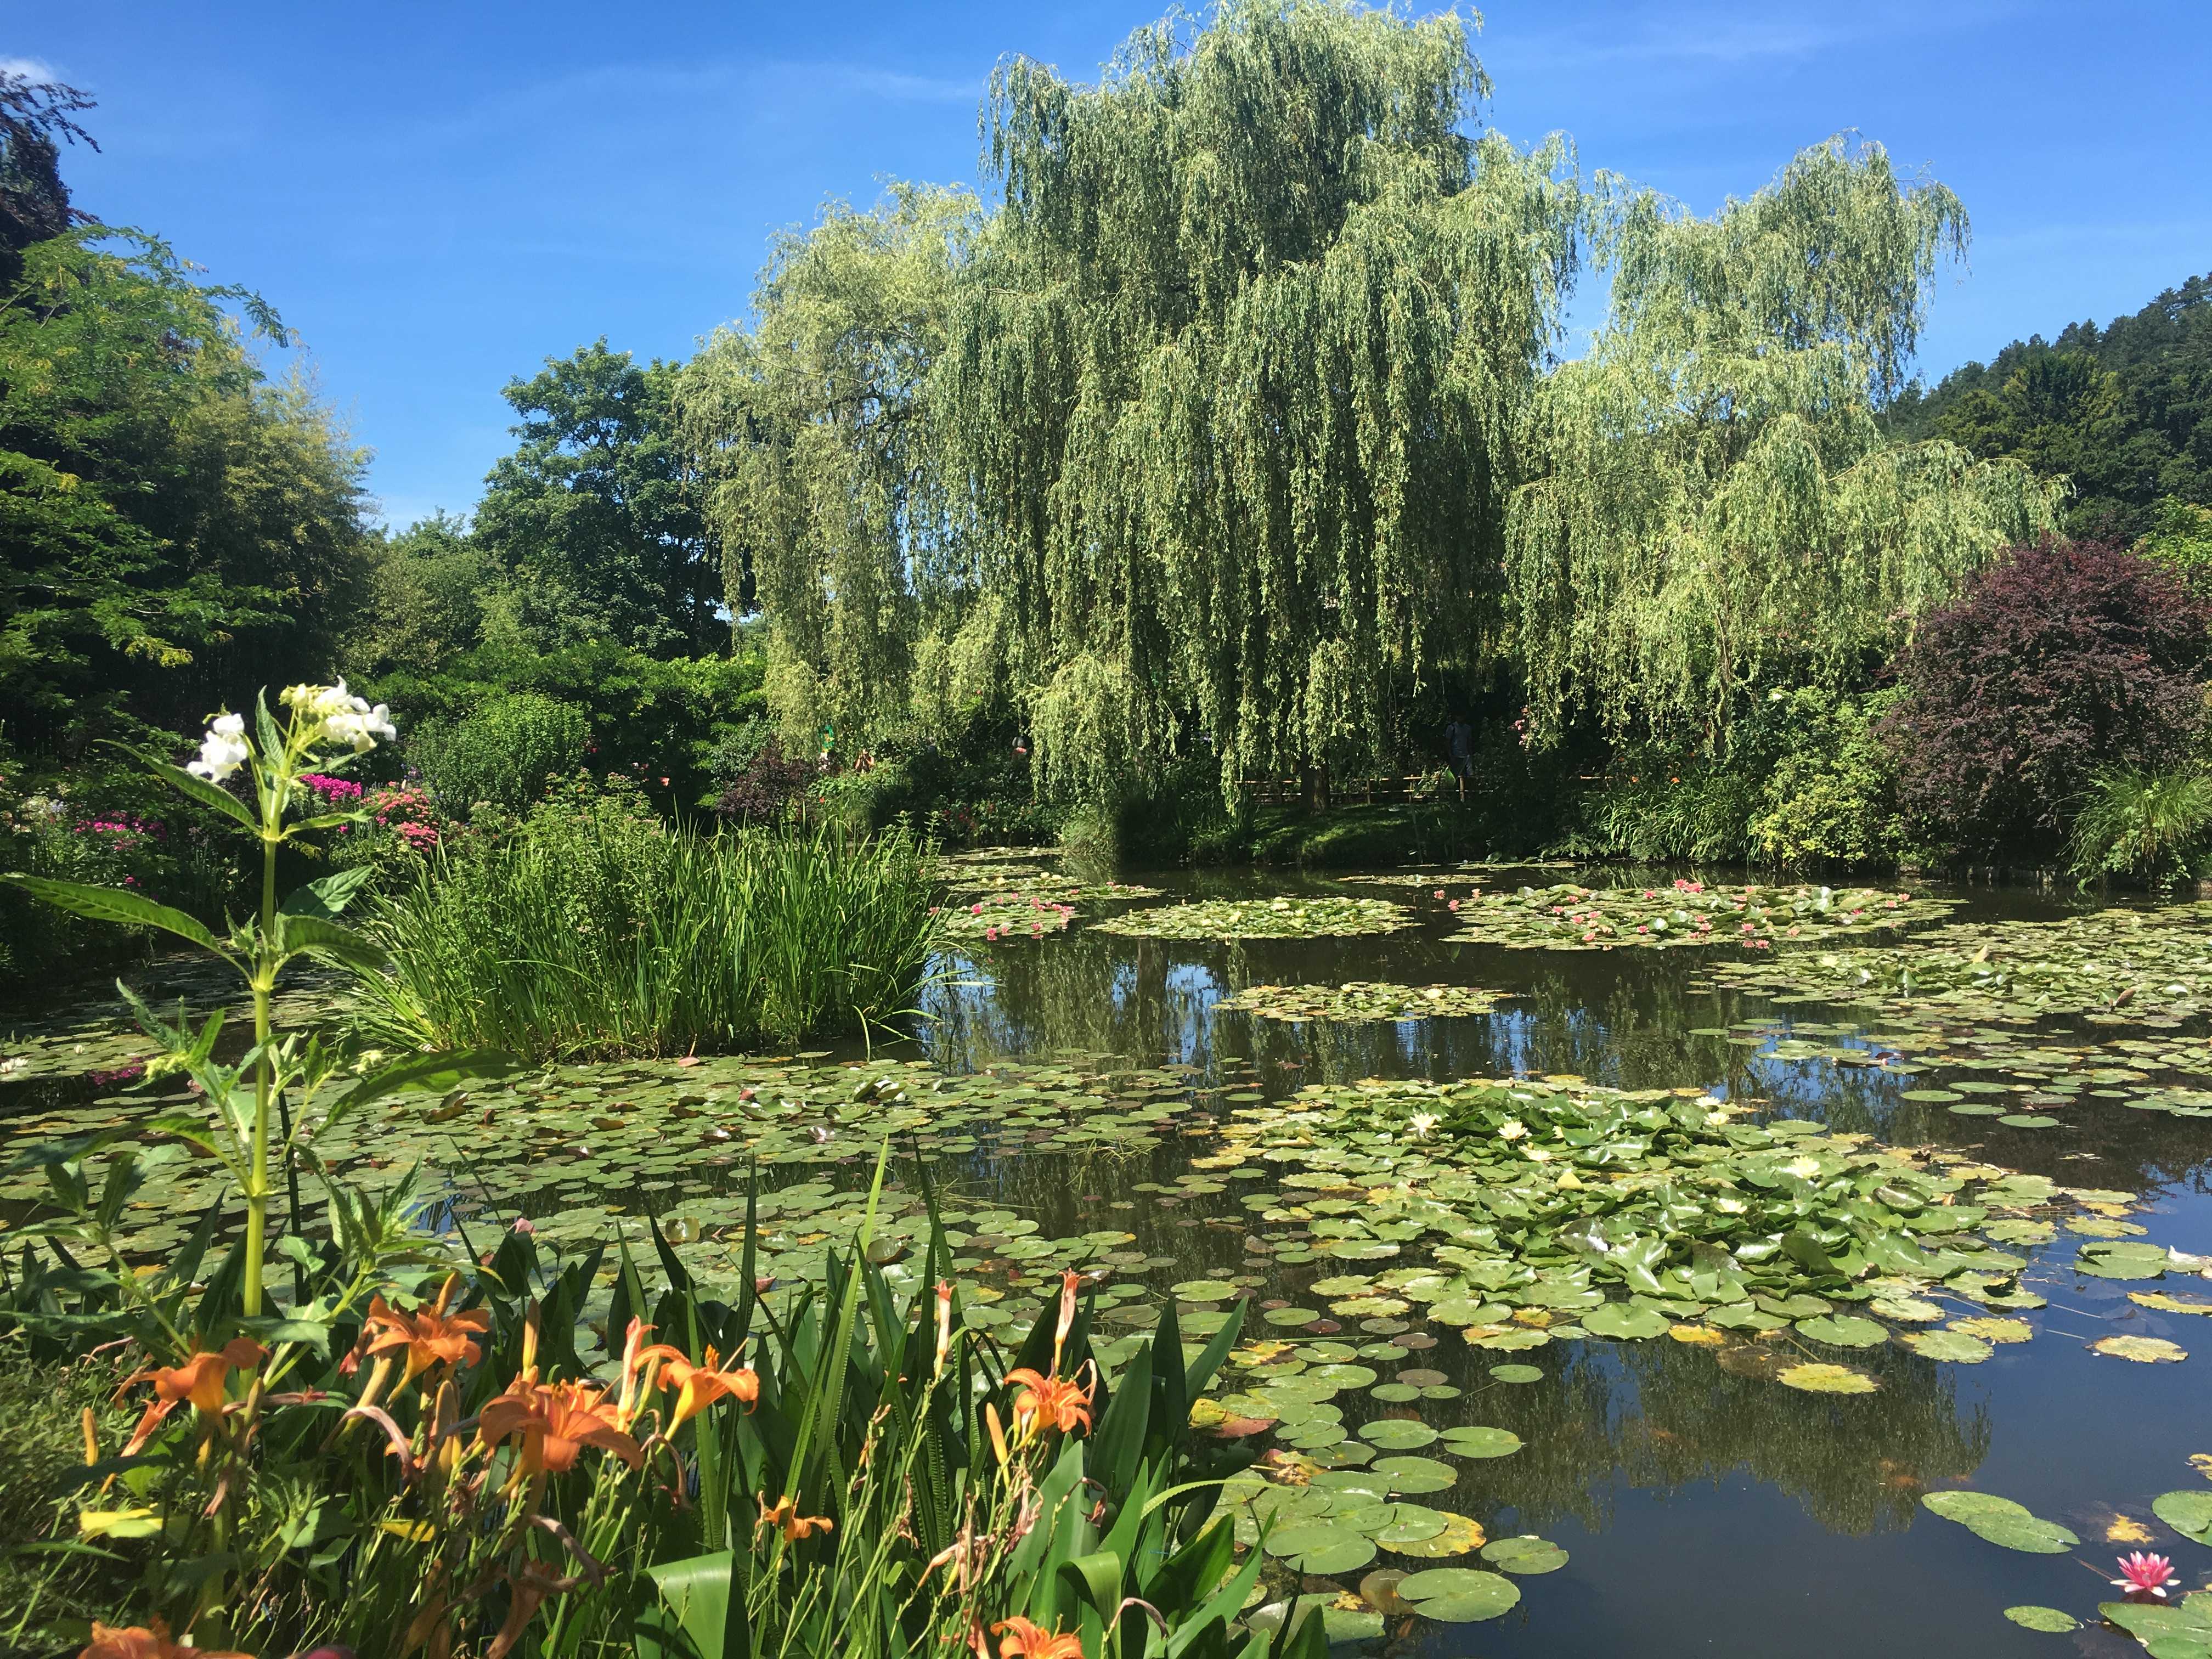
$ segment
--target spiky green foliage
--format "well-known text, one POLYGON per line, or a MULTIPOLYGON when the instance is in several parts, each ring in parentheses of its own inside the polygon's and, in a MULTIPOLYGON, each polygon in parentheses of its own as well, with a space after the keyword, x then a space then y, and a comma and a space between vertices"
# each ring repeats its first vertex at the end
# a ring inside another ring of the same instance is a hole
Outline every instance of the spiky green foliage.
POLYGON ((1536 473, 1515 501, 1507 559, 1534 730, 1547 739, 1583 713, 1617 735, 1689 733, 1719 749, 1747 689, 1767 677, 1840 687, 1869 654, 1895 643, 1901 620, 1944 599, 1996 549, 2051 524, 2054 494, 2015 465, 1980 462, 1947 442, 1885 447, 1874 410, 1901 386, 1938 260, 1963 252, 1968 225, 1957 198, 1935 183, 1900 183, 1881 147, 1832 142, 1802 153, 1770 186, 1702 220, 1647 196, 1624 201, 1608 250, 1617 266, 1610 314, 1589 356, 1552 374, 1534 410, 1536 473))

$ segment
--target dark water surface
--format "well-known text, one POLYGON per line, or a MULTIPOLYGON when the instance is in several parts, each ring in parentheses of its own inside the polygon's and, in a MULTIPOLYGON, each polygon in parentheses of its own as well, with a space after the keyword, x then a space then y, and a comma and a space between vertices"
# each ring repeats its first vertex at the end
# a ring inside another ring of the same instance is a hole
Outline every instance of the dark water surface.
MULTIPOLYGON (((1492 1536, 1537 1531, 1571 1552, 1563 1571, 1517 1580, 1523 1601, 1500 1620, 1416 1629, 1391 1649, 1433 1656, 1742 1656, 1742 1659, 2141 1652, 2133 1642, 2095 1621, 2115 1554, 2142 1547, 2171 1554, 2187 1589, 2212 1583, 2212 1553, 2151 1517, 2153 1497, 2203 1484, 2185 1458, 2212 1448, 2202 1351, 2182 1364, 2135 1364, 2091 1352, 2088 1340, 2125 1332, 2212 1349, 2212 1322, 2150 1313, 2125 1300, 2126 1285, 2073 1274, 2065 1232, 2021 1278, 2051 1305, 2027 1316, 2038 1334, 1975 1365, 1936 1364, 1893 1346, 1850 1355, 1883 1381, 1873 1395, 1826 1398, 1721 1370, 1710 1350, 1668 1341, 1575 1341, 1510 1357, 1468 1349, 1449 1328, 1411 1364, 1441 1370, 1466 1394, 1429 1420, 1490 1423, 1521 1435, 1522 1452, 1478 1463, 1458 1487, 1427 1501, 1478 1518, 1492 1536), (2008 1497, 2080 1534, 2083 1547, 2063 1556, 2010 1553, 1917 1509, 1923 1492, 1961 1485, 2008 1497), (2001 1616, 2017 1604, 2057 1606, 2086 1620, 2071 1636, 2035 1633, 2001 1616), (1487 1367, 1505 1357, 1540 1364, 1546 1381, 1518 1389, 1491 1383, 1487 1367)), ((1946 1147, 2070 1185, 2137 1193, 2148 1243, 2212 1253, 2212 1207, 2204 1193, 2212 1125, 2084 1097, 2058 1129, 2018 1130, 1899 1097, 1951 1073, 1772 1058, 1773 1047, 1689 1033, 1778 1016, 1831 1045, 1866 1046, 1862 1012, 1698 988, 1699 950, 1557 953, 1445 943, 1455 924, 1441 905, 1420 904, 1419 930, 1376 937, 1227 943, 1128 938, 1085 930, 960 957, 931 1000, 927 1051, 954 1070, 1073 1052, 1196 1067, 1194 1083, 1269 1096, 1370 1076, 1449 1079, 1564 1073, 1625 1088, 1692 1086, 1897 1145, 1946 1147), (1511 994, 1492 1014, 1399 1024, 1289 1024, 1211 1006, 1238 987, 1354 980, 1477 985, 1511 994)), ((1170 1179, 1188 1164, 1172 1146, 1113 1170, 1000 1158, 972 1171, 1052 1229, 1123 1225, 1194 1273, 1239 1263, 1235 1234, 1172 1222, 1129 1187, 1170 1179), (1106 1194, 1106 1205, 1076 1203, 1076 1188, 1106 1194)), ((1139 874, 1174 897, 1296 893, 1419 897, 1295 874, 1139 874)), ((1955 890, 1958 921, 2058 917, 2082 905, 2061 894, 1955 890)), ((1344 1266, 1319 1261, 1275 1269, 1264 1295, 1314 1300, 1308 1285, 1344 1266)), ((2055 1019, 2076 1042, 2143 1034, 2055 1019)))

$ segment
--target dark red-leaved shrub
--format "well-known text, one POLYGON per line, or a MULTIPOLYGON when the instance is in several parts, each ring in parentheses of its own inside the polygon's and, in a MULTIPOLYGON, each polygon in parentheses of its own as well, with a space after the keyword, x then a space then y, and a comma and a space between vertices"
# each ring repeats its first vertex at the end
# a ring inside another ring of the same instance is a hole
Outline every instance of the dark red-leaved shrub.
POLYGON ((738 823, 774 822, 781 820, 788 802, 816 777, 819 769, 809 760, 785 758, 780 739, 770 736, 751 763, 725 788, 713 809, 723 818, 738 823))
POLYGON ((1895 669, 1907 696, 1882 723, 1898 762, 1903 805, 1919 834, 1969 857, 2047 858, 2061 847, 2076 800, 2096 768, 2125 762, 2156 767, 2179 756, 2202 718, 2212 611, 2165 567, 2110 545, 2045 539, 2038 546, 2016 548, 1974 580, 1958 603, 1925 617, 1895 669))

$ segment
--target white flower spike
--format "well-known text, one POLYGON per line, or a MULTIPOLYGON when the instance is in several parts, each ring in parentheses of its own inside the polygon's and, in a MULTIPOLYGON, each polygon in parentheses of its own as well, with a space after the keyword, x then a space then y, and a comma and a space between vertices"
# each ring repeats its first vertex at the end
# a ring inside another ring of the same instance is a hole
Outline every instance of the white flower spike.
POLYGON ((250 750, 244 738, 244 717, 237 714, 223 714, 216 719, 204 738, 198 757, 186 765, 185 771, 210 782, 221 782, 236 771, 249 757, 250 750))

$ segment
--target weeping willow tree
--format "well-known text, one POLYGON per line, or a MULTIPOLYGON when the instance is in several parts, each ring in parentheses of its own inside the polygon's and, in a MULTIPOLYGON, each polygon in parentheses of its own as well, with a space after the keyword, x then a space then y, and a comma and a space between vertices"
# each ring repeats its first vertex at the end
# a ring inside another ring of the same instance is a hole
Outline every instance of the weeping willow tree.
POLYGON ((1588 355, 1549 374, 1533 403, 1526 451, 1540 470, 1517 491, 1510 515, 1506 563, 1533 734, 1548 742, 1577 714, 1593 716, 1613 738, 1694 736, 1711 751, 1724 749, 1732 714, 1761 681, 1840 684, 1896 643, 1915 614, 1945 599, 1996 549, 2052 525, 2054 491, 2013 464, 1983 464, 1948 443, 1887 447, 1874 410, 1903 388, 1936 265, 1965 252, 1968 222, 1955 196, 1935 183, 1900 184, 1880 146, 1836 140, 1802 153, 1768 188, 1701 220, 1646 195, 1620 198, 1602 250, 1615 267, 1610 313, 1588 355))
POLYGON ((1077 85, 1023 59, 994 74, 983 116, 990 170, 1004 204, 957 276, 928 397, 948 493, 966 530, 961 570, 974 596, 939 655, 946 667, 996 662, 1031 725, 1048 781, 1062 795, 1109 801, 1142 785, 1146 767, 1170 754, 1212 754, 1227 778, 1355 767, 1393 754, 1412 693, 1477 647, 1494 606, 1516 429, 1572 268, 1580 199, 1558 144, 1528 153, 1469 131, 1486 82, 1456 16, 1415 21, 1323 0, 1227 0, 1193 39, 1165 24, 1137 32, 1097 85, 1077 85))
POLYGON ((933 453, 924 386, 941 346, 949 283, 977 222, 978 204, 969 191, 899 185, 872 211, 833 204, 811 234, 781 236, 755 295, 755 323, 719 331, 687 369, 679 399, 687 434, 711 483, 709 507, 732 568, 749 561, 770 628, 767 691, 787 745, 808 750, 826 729, 850 746, 869 742, 906 720, 917 640, 926 630, 921 586, 954 546, 933 453))

